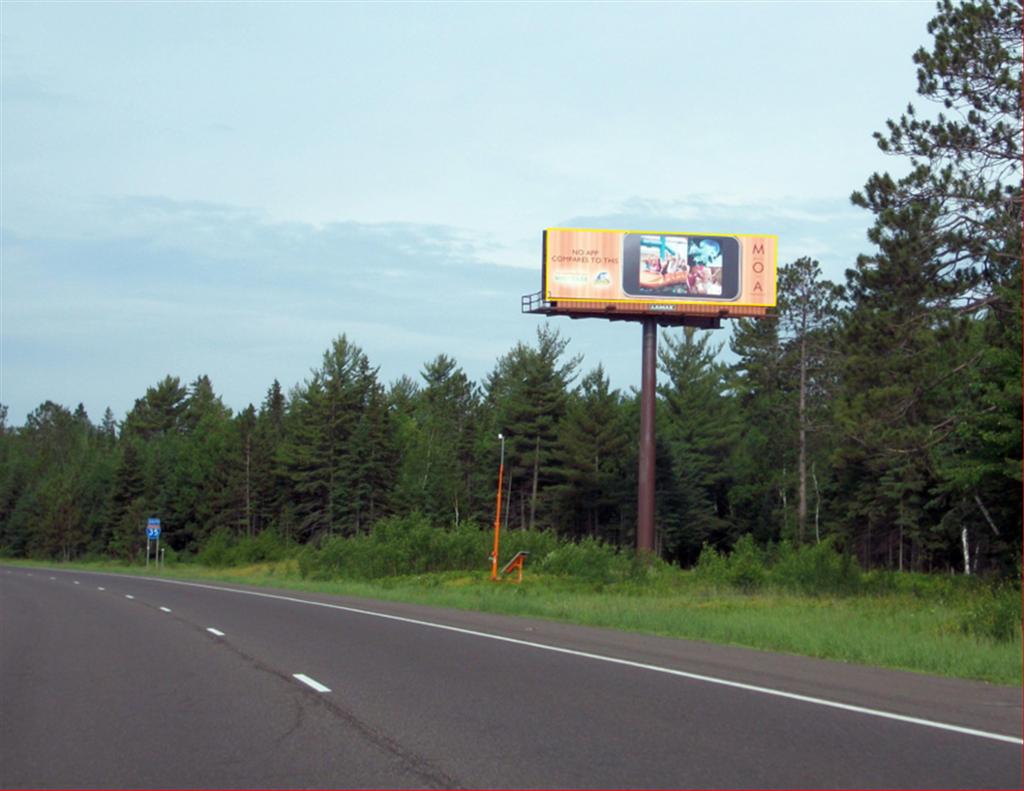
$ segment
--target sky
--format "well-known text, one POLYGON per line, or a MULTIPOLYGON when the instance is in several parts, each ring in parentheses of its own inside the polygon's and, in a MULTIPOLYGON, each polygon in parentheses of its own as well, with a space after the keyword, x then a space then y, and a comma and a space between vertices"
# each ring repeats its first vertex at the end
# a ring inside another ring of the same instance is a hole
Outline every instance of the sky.
MULTIPOLYGON (((568 227, 778 234, 781 264, 811 255, 836 282, 870 246, 865 235, 872 216, 848 201, 874 171, 904 172, 905 165, 880 153, 871 135, 917 98, 913 51, 927 43, 933 2, 426 3, 64 2, 0 2, 0 403, 9 406, 8 425, 18 425, 46 399, 72 408, 81 402, 95 422, 109 406, 120 420, 148 388, 170 374, 187 383, 205 373, 232 410, 260 403, 275 378, 286 390, 307 378, 341 333, 364 350, 386 384, 405 374, 417 380, 424 364, 444 352, 479 382, 518 341, 530 342, 544 319, 520 313, 520 296, 540 291, 542 229, 568 227)), ((641 330, 638 324, 551 318, 586 372, 601 363, 617 389, 639 386, 641 330)))

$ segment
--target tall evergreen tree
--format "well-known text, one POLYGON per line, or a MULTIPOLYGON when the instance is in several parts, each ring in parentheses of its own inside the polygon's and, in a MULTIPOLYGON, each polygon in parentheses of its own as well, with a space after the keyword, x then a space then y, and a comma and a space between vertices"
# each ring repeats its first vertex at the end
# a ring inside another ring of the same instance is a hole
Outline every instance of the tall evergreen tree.
POLYGON ((497 432, 503 433, 507 440, 506 472, 508 476, 510 523, 533 529, 539 524, 551 527, 548 514, 538 521, 538 505, 541 494, 547 486, 556 482, 556 475, 552 467, 558 439, 557 430, 566 408, 567 389, 575 377, 580 357, 563 359, 568 340, 561 337, 558 331, 544 325, 538 328, 536 346, 529 346, 520 342, 509 352, 501 357, 485 385, 488 400, 493 409, 497 432))
POLYGON ((578 536, 585 535, 618 542, 623 541, 624 523, 622 504, 635 494, 628 486, 632 481, 627 469, 636 463, 632 434, 625 424, 625 412, 619 391, 610 389, 610 383, 601 365, 585 376, 569 400, 565 416, 559 428, 555 464, 561 482, 552 488, 558 498, 559 528, 565 533, 578 536))
POLYGON ((333 478, 333 448, 326 430, 326 400, 321 374, 315 371, 312 376, 290 394, 283 438, 278 446, 275 460, 286 488, 288 504, 284 517, 286 533, 302 540, 317 534, 330 532, 332 528, 331 493, 333 478))
POLYGON ((997 350, 1015 342, 1020 315, 1021 195, 1021 4, 991 0, 956 4, 943 0, 928 29, 934 36, 933 49, 917 51, 918 93, 943 107, 934 119, 920 118, 912 105, 877 138, 882 150, 908 160, 912 171, 902 179, 875 173, 852 201, 876 214, 869 236, 879 252, 859 259, 856 270, 848 273, 852 310, 845 331, 846 357, 838 415, 846 439, 835 455, 850 508, 847 525, 866 524, 856 535, 867 561, 876 559, 896 534, 901 557, 906 538, 918 562, 954 564, 969 531, 988 531, 995 520, 986 518, 979 486, 991 494, 1015 490, 1019 472, 1019 406, 997 393, 1019 389, 1019 344, 1011 357, 997 350), (963 454, 1016 455, 1016 464, 978 465, 963 454), (994 412, 1002 413, 988 454, 982 450, 984 431, 994 412), (992 388, 981 385, 993 375, 1001 380, 992 388), (1008 333, 994 328, 1009 324, 1008 333))
POLYGON ((442 354, 426 364, 421 374, 424 384, 421 389, 409 381, 399 393, 394 386, 389 400, 400 426, 402 451, 397 498, 405 510, 419 510, 440 524, 456 523, 472 513, 476 504, 473 488, 475 445, 479 406, 478 390, 454 360, 442 354))
POLYGON ((671 457, 671 475, 659 472, 659 478, 663 481, 658 504, 658 525, 664 554, 685 564, 695 562, 704 541, 721 546, 730 545, 734 539, 736 522, 731 513, 729 498, 731 483, 729 456, 735 442, 737 427, 733 406, 726 396, 727 369, 715 360, 719 350, 710 346, 711 335, 698 336, 695 328, 685 327, 680 335, 666 333, 659 349, 659 367, 668 380, 658 388, 662 401, 663 420, 659 421, 659 428, 671 457))
POLYGON ((109 405, 105 410, 99 430, 101 435, 106 443, 111 447, 116 443, 118 432, 117 422, 109 405))
POLYGON ((792 537, 795 531, 795 518, 790 496, 792 472, 796 467, 796 449, 797 421, 791 372, 786 364, 786 357, 777 319, 737 320, 730 341, 731 349, 739 360, 732 366, 729 387, 739 412, 742 429, 737 438, 732 457, 732 466, 736 479, 729 492, 730 506, 736 516, 740 531, 752 533, 757 540, 763 543, 792 537))
POLYGON ((149 439, 155 436, 167 434, 180 428, 179 421, 185 406, 185 400, 188 394, 187 389, 182 386, 178 377, 167 376, 155 386, 148 388, 144 397, 136 400, 125 421, 123 432, 129 435, 149 439))
POLYGON ((277 452, 284 436, 287 401, 279 383, 275 378, 261 404, 251 436, 251 458, 250 462, 251 504, 253 531, 257 533, 274 525, 285 535, 289 533, 282 514, 286 500, 283 483, 284 476, 277 462, 277 452))
POLYGON ((145 487, 144 457, 140 450, 141 440, 126 437, 119 445, 110 501, 110 537, 106 548, 114 554, 123 557, 131 557, 144 539, 142 531, 148 512, 145 487))
POLYGON ((393 430, 384 392, 365 354, 343 335, 336 339, 325 353, 322 365, 304 385, 297 388, 290 399, 284 437, 278 447, 277 458, 290 489, 290 510, 294 513, 300 535, 326 534, 339 530, 349 533, 367 528, 375 517, 385 512, 393 483, 396 463, 393 430))
MULTIPOLYGON (((795 386, 788 389, 796 393, 796 476, 797 480, 796 543, 804 543, 808 513, 808 487, 809 467, 813 462, 813 440, 819 437, 819 430, 827 418, 834 387, 835 355, 835 335, 840 317, 839 306, 841 291, 832 282, 822 279, 819 262, 803 256, 780 270, 779 279, 778 319, 780 332, 786 354, 784 358, 795 386)), ((815 523, 815 539, 820 538, 817 519, 815 523)))

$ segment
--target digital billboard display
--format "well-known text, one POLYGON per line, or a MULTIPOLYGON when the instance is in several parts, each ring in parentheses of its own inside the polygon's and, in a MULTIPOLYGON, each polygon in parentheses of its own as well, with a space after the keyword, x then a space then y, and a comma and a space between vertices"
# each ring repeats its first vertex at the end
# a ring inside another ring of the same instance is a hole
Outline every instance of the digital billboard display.
POLYGON ((562 308, 608 305, 663 307, 674 311, 726 315, 755 315, 776 304, 777 237, 772 235, 695 233, 551 228, 544 233, 544 298, 562 308))

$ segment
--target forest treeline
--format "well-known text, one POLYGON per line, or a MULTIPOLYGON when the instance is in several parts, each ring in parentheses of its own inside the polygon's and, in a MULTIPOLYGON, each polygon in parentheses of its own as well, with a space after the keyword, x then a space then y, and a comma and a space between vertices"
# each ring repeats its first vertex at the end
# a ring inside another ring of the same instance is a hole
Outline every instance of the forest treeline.
MULTIPOLYGON (((1021 550, 1021 4, 940 2, 931 26, 933 49, 917 51, 919 93, 940 108, 926 116, 911 107, 877 136, 880 148, 898 158, 907 175, 873 174, 851 200, 874 215, 869 237, 874 251, 853 261, 841 284, 825 280, 818 262, 803 256, 779 268, 779 303, 771 319, 735 321, 728 358, 716 333, 675 329, 660 333, 656 509, 658 550, 665 559, 687 566, 696 563, 704 544, 727 551, 746 534, 761 544, 786 540, 799 545, 828 539, 866 567, 1018 573, 1021 550)), ((439 529, 493 521, 500 432, 507 438, 503 513, 507 529, 535 528, 632 547, 636 534, 638 394, 613 389, 600 365, 588 369, 553 324, 545 324, 531 343, 516 343, 476 383, 445 353, 425 363, 417 376, 383 383, 372 360, 346 335, 333 339, 310 376, 287 391, 274 380, 260 403, 233 414, 206 375, 186 384, 172 375, 150 386, 120 422, 109 408, 100 420, 47 400, 16 427, 0 419, 0 553, 15 556, 73 559, 88 555, 136 557, 144 550, 146 517, 161 518, 164 543, 178 553, 195 553, 217 530, 251 536, 270 530, 301 544, 369 532, 384 517, 419 513, 439 529)))

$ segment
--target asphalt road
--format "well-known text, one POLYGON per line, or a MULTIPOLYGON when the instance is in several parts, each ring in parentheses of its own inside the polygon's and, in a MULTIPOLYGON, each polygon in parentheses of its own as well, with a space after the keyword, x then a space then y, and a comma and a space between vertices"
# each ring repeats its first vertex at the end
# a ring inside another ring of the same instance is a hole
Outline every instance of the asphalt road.
POLYGON ((719 646, 531 620, 319 595, 58 570, 0 568, 0 788, 522 787, 1013 788, 1022 787, 1021 690, 719 646))

